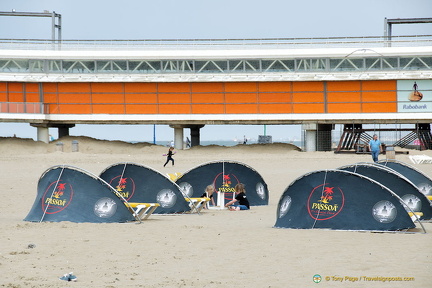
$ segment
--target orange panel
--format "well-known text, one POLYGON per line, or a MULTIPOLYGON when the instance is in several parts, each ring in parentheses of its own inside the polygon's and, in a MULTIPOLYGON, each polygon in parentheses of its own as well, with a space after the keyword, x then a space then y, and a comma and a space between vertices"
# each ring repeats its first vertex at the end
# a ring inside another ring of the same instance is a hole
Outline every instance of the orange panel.
POLYGON ((30 104, 25 104, 26 113, 41 113, 41 106, 40 104, 32 103, 28 103, 30 104))
POLYGON ((26 93, 26 102, 34 103, 36 102, 40 102, 39 95, 38 93, 26 93))
POLYGON ((92 113, 95 114, 124 114, 125 112, 125 107, 124 105, 112 104, 98 105, 100 104, 93 104, 92 107, 92 113))
POLYGON ((61 103, 83 103, 90 104, 91 102, 90 94, 69 94, 63 93, 65 94, 59 94, 58 97, 58 102, 61 103))
POLYGON ((314 91, 324 91, 324 87, 323 82, 293 82, 293 91, 297 92, 300 91, 309 91, 313 92, 314 91))
POLYGON ((132 104, 135 103, 157 103, 157 95, 155 94, 125 94, 125 102, 128 103, 132 104))
POLYGON ((255 82, 228 82, 226 83, 225 84, 225 92, 253 92, 257 91, 257 83, 255 82))
POLYGON ((224 103, 224 94, 212 93, 208 93, 204 94, 200 93, 195 93, 193 94, 192 95, 192 103, 224 103))
POLYGON ((123 93, 124 90, 123 83, 109 83, 103 82, 105 83, 91 83, 91 89, 93 93, 123 93))
POLYGON ((285 113, 292 113, 292 104, 260 104, 259 107, 259 113, 262 114, 266 114, 285 113))
POLYGON ((9 93, 8 102, 24 102, 24 95, 23 93, 15 92, 11 92, 9 93))
POLYGON ((9 103, 9 112, 12 113, 24 113, 24 105, 21 103, 9 103))
POLYGON ((206 92, 224 92, 224 87, 223 83, 215 82, 217 83, 192 83, 191 89, 193 93, 206 92))
POLYGON ((362 95, 362 101, 365 102, 390 102, 397 101, 397 96, 396 92, 363 92, 362 95))
POLYGON ((124 85, 125 93, 153 93, 157 92, 157 84, 155 83, 125 83, 124 85))
POLYGON ((362 90, 365 91, 373 91, 394 90, 394 92, 397 88, 397 81, 395 80, 385 80, 381 81, 378 80, 374 81, 362 81, 362 90))
POLYGON ((191 110, 191 106, 189 104, 185 104, 181 105, 182 104, 172 105, 166 104, 163 104, 159 105, 159 114, 189 114, 191 113, 190 108, 191 110))
POLYGON ((39 85, 36 83, 26 83, 26 87, 25 89, 28 94, 30 92, 37 93, 39 92, 39 85))
POLYGON ((0 102, 7 102, 7 94, 6 92, 2 93, 4 92, 0 92, 0 102))
POLYGON ((8 110, 8 104, 6 103, 0 103, 0 113, 6 113, 10 112, 8 110))
MULTIPOLYGON (((91 105, 85 105, 87 104, 82 105, 78 104, 62 104, 64 105, 59 105, 59 108, 57 113, 60 114, 92 114, 91 105)), ((50 105, 50 110, 51 108, 51 107, 55 107, 55 105, 50 105)), ((54 112, 50 112, 53 113, 54 115, 54 112)))
POLYGON ((360 92, 328 92, 327 95, 327 102, 360 102, 361 100, 360 92))
POLYGON ((124 102, 124 94, 92 94, 92 100, 91 98, 92 103, 115 104, 123 104, 124 102))
POLYGON ((324 113, 324 104, 294 104, 293 107, 293 113, 324 113))
POLYGON ((138 105, 139 104, 135 105, 125 105, 126 110, 126 114, 156 114, 158 113, 157 109, 157 105, 152 104, 146 105, 142 105, 144 104, 138 105))
POLYGON ((7 91, 7 87, 6 89, 7 86, 7 83, 5 82, 0 82, 0 91, 5 91, 3 92, 7 91))
POLYGON ((324 101, 324 94, 322 93, 294 93, 292 96, 292 102, 295 103, 306 103, 319 102, 323 103, 324 101))
POLYGON ((227 103, 256 103, 257 101, 257 94, 255 93, 227 93, 225 97, 226 104, 227 103))
POLYGON ((190 92, 190 84, 188 83, 159 83, 158 86, 158 91, 164 93, 188 93, 190 92))
POLYGON ((23 83, 21 83, 9 82, 8 84, 8 88, 9 92, 22 92, 23 90, 23 83))
POLYGON ((361 104, 359 103, 335 103, 333 104, 329 104, 327 105, 327 109, 328 113, 360 113, 361 111, 361 104))
POLYGON ((190 103, 190 94, 159 94, 158 97, 159 103, 184 103, 182 104, 190 103))
POLYGON ((290 103, 291 101, 291 94, 289 93, 260 93, 259 96, 259 102, 262 103, 290 103))
POLYGON ((226 114, 253 114, 258 113, 258 105, 254 104, 237 104, 235 105, 231 104, 227 104, 225 107, 226 110, 226 114))
POLYGON ((365 113, 393 113, 397 112, 397 104, 395 103, 363 103, 362 106, 362 112, 365 113))
POLYGON ((44 103, 55 103, 59 102, 57 100, 57 94, 52 94, 44 93, 44 103))
POLYGON ((57 92, 57 87, 58 83, 43 83, 43 88, 42 88, 44 93, 50 92, 55 93, 57 92))
POLYGON ((55 104, 47 104, 45 105, 46 109, 46 113, 51 114, 58 114, 60 113, 60 109, 59 105, 55 104))
POLYGON ((360 91, 360 81, 329 81, 331 82, 327 82, 327 91, 360 91))
MULTIPOLYGON (((91 83, 58 83, 58 90, 59 93, 81 93, 79 92, 85 93, 89 93, 91 90, 91 83)), ((52 88, 47 85, 44 85, 44 91, 47 92, 56 92, 57 90, 53 89, 52 91, 48 90, 45 89, 46 86, 47 89, 52 88)))
POLYGON ((192 113, 195 114, 224 114, 224 105, 222 104, 194 104, 192 107, 192 113))
POLYGON ((292 88, 291 82, 259 82, 258 85, 258 90, 261 92, 290 92, 292 88))

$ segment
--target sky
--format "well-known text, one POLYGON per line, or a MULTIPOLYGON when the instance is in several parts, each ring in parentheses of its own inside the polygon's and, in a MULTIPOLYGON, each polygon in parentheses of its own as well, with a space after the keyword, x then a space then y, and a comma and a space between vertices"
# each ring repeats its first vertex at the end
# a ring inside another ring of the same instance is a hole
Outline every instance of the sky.
MULTIPOLYGON (((53 11, 62 15, 62 39, 74 40, 105 39, 127 40, 150 39, 236 39, 281 38, 342 37, 382 36, 384 32, 384 18, 432 18, 432 0, 365 0, 361 1, 343 0, 305 0, 301 1, 275 0, 260 1, 256 0, 186 0, 182 1, 168 0, 163 1, 131 0, 120 1, 82 0, 1 0, 0 11, 34 12, 53 11)), ((100 139, 131 141, 153 141, 155 127, 157 141, 173 139, 173 130, 165 125, 78 125, 70 130, 70 136, 89 136, 100 139)), ((252 140, 265 132, 275 139, 291 140, 301 138, 301 128, 297 125, 280 125, 276 126, 250 125, 208 125, 201 129, 201 140, 207 141, 220 140, 229 140, 246 137, 252 140)), ((0 39, 51 39, 51 18, 46 18, 0 16, 0 39)), ((0 136, 6 137, 14 135, 24 138, 36 138, 36 129, 25 123, 0 123, 0 136)), ((392 35, 432 35, 432 24, 405 24, 392 26, 392 35)), ((50 129, 50 133, 56 138, 57 129, 50 129)), ((185 137, 189 135, 189 129, 185 129, 185 137)))

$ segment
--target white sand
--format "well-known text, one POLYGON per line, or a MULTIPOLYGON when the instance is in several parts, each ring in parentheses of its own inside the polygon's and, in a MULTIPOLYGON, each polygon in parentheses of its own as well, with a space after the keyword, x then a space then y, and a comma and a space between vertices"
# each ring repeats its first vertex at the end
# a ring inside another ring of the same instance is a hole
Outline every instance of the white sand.
MULTIPOLYGON (((348 231, 275 229, 276 208, 280 195, 291 182, 305 173, 320 169, 332 169, 343 165, 370 160, 370 155, 338 154, 331 152, 297 152, 292 146, 280 144, 227 147, 196 147, 175 153, 176 166, 163 168, 167 147, 142 144, 130 144, 69 137, 62 139, 65 152, 57 152, 55 143, 46 144, 26 139, 0 138, 0 178, 2 198, 0 202, 0 287, 313 287, 426 287, 431 287, 430 273, 432 266, 432 223, 425 223, 428 234, 377 233, 348 231), (97 224, 64 222, 58 223, 35 223, 23 221, 34 202, 38 179, 45 170, 55 165, 66 164, 82 168, 97 175, 108 166, 115 163, 129 161, 149 166, 163 173, 184 172, 202 163, 221 159, 242 161, 255 169, 264 177, 270 192, 269 206, 254 207, 249 211, 238 212, 206 210, 200 215, 154 215, 141 224, 97 224), (414 281, 400 282, 365 281, 364 277, 415 277, 414 281), (59 276, 72 271, 78 278, 77 282, 60 281, 59 276), (326 281, 326 277, 359 277, 359 281, 351 282, 344 278, 342 283, 334 280, 326 281), (79 152, 71 152, 71 140, 79 140, 79 152), (316 273, 323 277, 323 282, 316 284, 311 280, 316 273), (34 244, 35 248, 29 249, 28 244, 34 244)), ((415 165, 432 177, 432 164, 415 165)), ((432 151, 410 151, 410 155, 425 154, 432 156, 432 151)), ((396 159, 410 163, 408 156, 398 154, 396 159)))

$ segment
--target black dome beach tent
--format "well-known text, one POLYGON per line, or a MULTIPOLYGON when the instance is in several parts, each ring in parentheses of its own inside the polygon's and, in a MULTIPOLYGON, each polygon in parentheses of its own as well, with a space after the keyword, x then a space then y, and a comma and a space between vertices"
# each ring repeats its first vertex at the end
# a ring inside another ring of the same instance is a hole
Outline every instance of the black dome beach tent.
POLYGON ((388 167, 398 172, 403 175, 407 178, 418 187, 421 192, 427 196, 432 196, 432 179, 422 172, 411 165, 401 161, 396 160, 392 160, 386 159, 388 160, 381 160, 377 162, 377 163, 388 167))
POLYGON ((401 203, 402 199, 386 187, 375 181, 359 174, 341 170, 319 170, 304 175, 292 182, 286 189, 279 200, 275 228, 294 228, 307 229, 322 228, 340 230, 398 231, 416 227, 401 203))
MULTIPOLYGON (((205 189, 208 185, 213 185, 216 191, 224 192, 225 203, 235 198, 235 189, 236 184, 241 183, 245 184, 247 198, 251 206, 268 205, 269 195, 267 185, 261 175, 251 167, 243 163, 229 160, 220 160, 204 163, 191 169, 178 178, 176 182, 189 197, 199 197, 204 193, 205 189)), ((219 193, 213 193, 216 202, 219 193)))
POLYGON ((181 213, 190 211, 190 208, 181 191, 179 186, 157 171, 151 168, 135 163, 124 162, 114 164, 106 168, 99 176, 108 183, 129 202, 144 203, 159 203, 160 205, 152 214, 162 214, 181 213))
POLYGON ((68 221, 82 223, 80 222, 102 223, 125 222, 136 220, 132 213, 132 208, 126 206, 127 204, 116 192, 110 185, 100 178, 86 171, 76 167, 63 165, 54 166, 45 171, 39 179, 36 198, 32 208, 24 220, 36 222, 48 221, 55 222, 68 221))
POLYGON ((420 192, 418 188, 412 182, 396 171, 380 164, 368 163, 355 163, 357 164, 347 165, 336 169, 338 169, 360 174, 375 180, 388 188, 398 195, 410 209, 415 212, 422 212, 423 214, 419 219, 428 220, 432 219, 432 207, 430 202, 424 194, 420 192))

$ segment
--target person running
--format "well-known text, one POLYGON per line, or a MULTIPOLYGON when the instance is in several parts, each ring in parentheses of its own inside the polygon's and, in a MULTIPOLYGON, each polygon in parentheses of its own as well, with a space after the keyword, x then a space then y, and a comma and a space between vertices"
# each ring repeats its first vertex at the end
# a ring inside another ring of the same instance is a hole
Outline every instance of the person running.
POLYGON ((163 154, 163 156, 167 156, 167 159, 164 165, 162 166, 164 167, 169 163, 167 162, 172 161, 172 166, 174 166, 174 159, 171 157, 177 152, 173 152, 174 148, 175 147, 170 147, 167 154, 163 154))
POLYGON ((249 202, 246 196, 246 192, 244 184, 240 183, 238 183, 235 187, 235 195, 236 193, 235 199, 232 200, 228 202, 224 207, 228 207, 230 211, 232 211, 249 210, 250 208, 249 202), (237 202, 239 203, 234 205, 233 204, 237 202))

